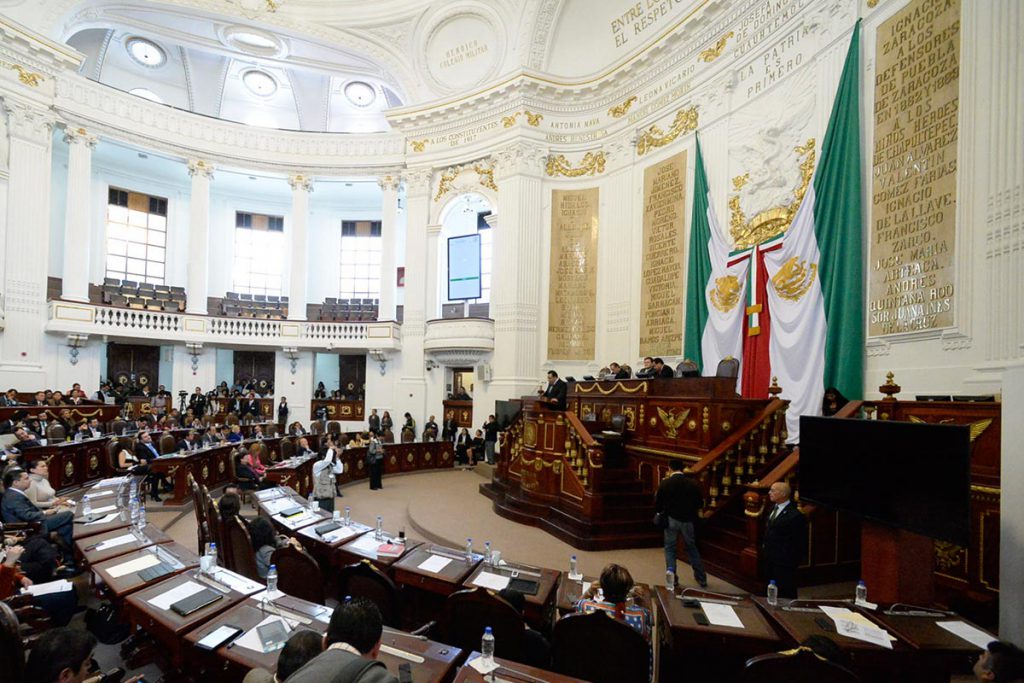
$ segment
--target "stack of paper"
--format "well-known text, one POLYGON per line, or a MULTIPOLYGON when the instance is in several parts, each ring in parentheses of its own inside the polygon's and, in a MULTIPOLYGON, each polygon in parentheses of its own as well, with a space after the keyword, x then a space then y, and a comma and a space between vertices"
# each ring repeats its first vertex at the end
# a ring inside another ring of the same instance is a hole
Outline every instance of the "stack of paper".
POLYGON ((471 582, 475 585, 492 590, 499 591, 507 587, 510 581, 510 577, 483 571, 471 582))
POLYGON ((108 570, 108 574, 115 579, 156 565, 160 563, 160 559, 155 554, 147 553, 138 558, 127 561, 114 566, 108 570))
POLYGON ((963 621, 957 620, 952 621, 936 622, 938 626, 976 646, 983 650, 987 649, 989 642, 999 639, 963 621))
POLYGON ((234 591, 246 595, 250 595, 265 589, 263 585, 239 574, 223 568, 217 568, 213 573, 211 578, 225 585, 234 591))
POLYGON ((126 533, 103 541, 97 544, 94 549, 96 552, 105 551, 109 549, 130 543, 137 542, 137 539, 133 533, 126 533))
POLYGON ((895 638, 884 629, 879 627, 865 617, 846 608, 820 605, 820 609, 828 615, 834 622, 838 634, 870 643, 888 649, 893 649, 892 642, 895 638))
POLYGON ((204 586, 193 581, 188 581, 151 599, 147 602, 161 610, 168 610, 174 604, 179 601, 205 590, 204 586))
POLYGON ((71 582, 65 579, 58 580, 39 584, 33 584, 24 591, 34 596, 37 596, 73 590, 74 586, 71 582))
POLYGON ((298 505, 298 502, 289 497, 279 497, 263 502, 263 507, 269 514, 274 515, 284 510, 298 505))
POLYGON ((432 554, 428 559, 418 565, 418 568, 433 573, 439 573, 453 561, 449 558, 444 556, 432 554))
POLYGON ((710 624, 719 626, 723 626, 737 628, 745 628, 733 606, 714 602, 704 601, 700 601, 701 606, 710 624))
POLYGON ((369 533, 351 542, 348 547, 375 558, 377 557, 377 549, 381 546, 381 541, 376 540, 373 533, 369 533))

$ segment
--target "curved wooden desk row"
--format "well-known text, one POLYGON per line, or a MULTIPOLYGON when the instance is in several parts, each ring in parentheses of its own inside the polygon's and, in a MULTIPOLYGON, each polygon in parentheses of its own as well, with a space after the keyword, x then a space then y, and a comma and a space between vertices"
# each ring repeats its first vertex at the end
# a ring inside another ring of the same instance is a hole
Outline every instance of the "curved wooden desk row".
MULTIPOLYGON (((268 604, 263 585, 220 568, 212 578, 198 572, 199 557, 150 524, 142 531, 131 530, 123 490, 119 496, 115 486, 81 489, 73 497, 80 498, 86 491, 98 496, 94 508, 101 501, 116 508, 113 519, 94 524, 75 524, 75 546, 78 557, 88 570, 97 593, 112 600, 132 626, 132 630, 142 629, 151 637, 172 667, 195 680, 241 680, 250 668, 263 667, 275 671, 278 652, 265 653, 239 646, 224 646, 210 652, 194 645, 222 624, 230 624, 248 630, 269 616, 282 616, 298 624, 296 628, 325 633, 330 617, 329 608, 288 596, 273 596, 268 604), (161 596, 190 584, 208 587, 223 596, 213 603, 183 617, 160 604, 161 596), (155 561, 168 563, 168 573, 150 579, 139 573, 155 561)), ((454 679, 457 665, 466 657, 460 649, 389 629, 383 641, 389 648, 378 657, 395 674, 402 663, 410 662, 416 683, 440 683, 454 679)))

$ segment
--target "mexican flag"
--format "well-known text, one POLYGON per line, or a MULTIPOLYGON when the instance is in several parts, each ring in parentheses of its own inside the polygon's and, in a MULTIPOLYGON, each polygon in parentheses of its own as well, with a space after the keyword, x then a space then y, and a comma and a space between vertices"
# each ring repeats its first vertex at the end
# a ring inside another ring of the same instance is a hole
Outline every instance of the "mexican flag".
POLYGON ((784 398, 792 401, 787 415, 789 442, 799 442, 799 416, 820 414, 825 387, 835 387, 850 400, 862 397, 864 325, 859 100, 859 51, 860 23, 854 29, 815 173, 788 231, 743 252, 730 253, 729 244, 719 228, 708 197, 708 186, 698 139, 697 147, 690 249, 684 354, 701 366, 703 375, 715 375, 719 361, 730 356, 742 360, 737 390, 745 396, 763 396, 769 377, 776 376, 784 398))

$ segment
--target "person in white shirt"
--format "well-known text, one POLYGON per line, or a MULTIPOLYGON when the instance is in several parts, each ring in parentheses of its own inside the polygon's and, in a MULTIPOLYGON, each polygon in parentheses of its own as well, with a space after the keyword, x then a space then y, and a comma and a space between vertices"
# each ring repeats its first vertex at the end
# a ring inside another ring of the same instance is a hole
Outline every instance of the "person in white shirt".
POLYGON ((342 496, 336 489, 336 476, 343 473, 344 467, 337 449, 332 437, 328 434, 326 447, 322 458, 313 465, 314 487, 314 495, 321 509, 333 513, 335 506, 335 494, 342 496))

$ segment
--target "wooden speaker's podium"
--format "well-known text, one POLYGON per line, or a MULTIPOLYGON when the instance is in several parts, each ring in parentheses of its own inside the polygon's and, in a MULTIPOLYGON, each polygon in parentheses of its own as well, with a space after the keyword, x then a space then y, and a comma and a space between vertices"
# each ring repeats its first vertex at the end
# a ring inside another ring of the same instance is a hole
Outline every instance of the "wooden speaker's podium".
POLYGON ((934 542, 931 538, 907 531, 893 528, 867 520, 861 520, 861 577, 868 587, 870 601, 878 603, 893 603, 898 602, 929 606, 934 600, 933 562, 934 554, 934 542))

